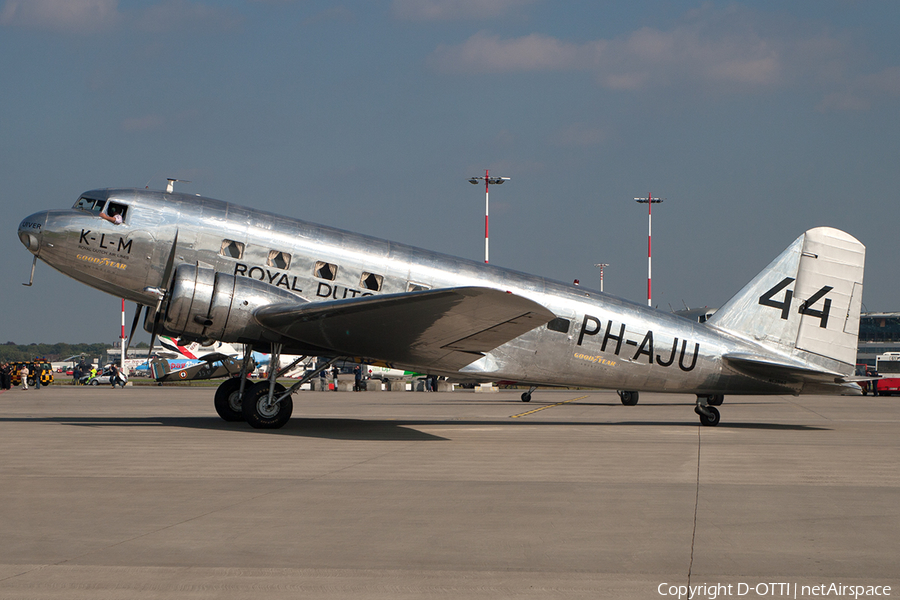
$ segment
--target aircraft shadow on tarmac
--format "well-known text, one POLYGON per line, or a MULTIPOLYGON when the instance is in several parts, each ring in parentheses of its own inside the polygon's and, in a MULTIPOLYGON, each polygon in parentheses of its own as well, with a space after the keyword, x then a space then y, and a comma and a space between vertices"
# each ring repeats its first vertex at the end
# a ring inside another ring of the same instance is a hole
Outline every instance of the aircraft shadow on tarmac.
MULTIPOLYGON (((293 418, 285 427, 275 430, 255 430, 242 423, 227 423, 216 417, 143 417, 139 418, 53 417, 38 418, 18 417, 0 418, 0 423, 17 422, 41 422, 84 427, 172 427, 209 430, 240 431, 257 435, 271 435, 305 437, 340 440, 403 441, 450 441, 448 438, 420 431, 417 427, 470 427, 475 426, 528 427, 543 426, 566 427, 617 427, 621 426, 699 428, 695 421, 558 421, 529 419, 519 420, 486 419, 479 420, 415 419, 398 420, 319 418, 293 418)), ((828 431, 828 428, 782 423, 721 423, 718 429, 733 429, 784 431, 828 431)))

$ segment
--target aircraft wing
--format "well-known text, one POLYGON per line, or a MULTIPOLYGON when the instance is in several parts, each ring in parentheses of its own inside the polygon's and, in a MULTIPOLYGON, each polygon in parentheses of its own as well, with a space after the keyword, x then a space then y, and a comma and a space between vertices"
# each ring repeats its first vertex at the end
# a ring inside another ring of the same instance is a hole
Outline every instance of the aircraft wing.
POLYGON ((298 340, 346 356, 355 356, 445 370, 456 370, 476 360, 485 353, 555 318, 553 313, 536 302, 511 293, 483 287, 461 287, 455 288, 363 297, 344 300, 297 304, 277 304, 258 309, 254 315, 261 325, 298 340))
POLYGON ((218 361, 224 361, 233 357, 229 355, 217 352, 212 352, 199 357, 198 356, 197 360, 201 360, 208 364, 214 363, 218 361))

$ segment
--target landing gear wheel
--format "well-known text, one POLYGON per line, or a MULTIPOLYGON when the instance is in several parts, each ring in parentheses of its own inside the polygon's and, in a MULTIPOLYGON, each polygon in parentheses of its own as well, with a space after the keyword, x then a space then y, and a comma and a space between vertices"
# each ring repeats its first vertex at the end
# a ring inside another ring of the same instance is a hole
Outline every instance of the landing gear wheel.
MULTIPOLYGON (((216 411, 223 420, 230 422, 244 421, 245 419, 242 410, 242 404, 240 394, 240 389, 241 379, 238 377, 225 380, 216 390, 214 403, 216 411)), ((253 385, 252 382, 247 382, 244 394, 253 385)))
POLYGON ((531 398, 531 394, 527 392, 526 392, 521 395, 521 398, 522 402, 530 402, 531 398))
POLYGON ((637 404, 639 399, 639 393, 636 391, 618 391, 622 404, 628 406, 633 406, 637 404))
POLYGON ((701 424, 705 426, 715 426, 719 424, 720 420, 720 415, 717 409, 712 406, 708 406, 707 409, 710 412, 711 416, 705 414, 701 412, 697 408, 695 411, 699 416, 701 424))
MULTIPOLYGON (((292 399, 288 397, 278 403, 268 404, 268 395, 270 385, 268 381, 262 381, 245 390, 245 395, 242 401, 242 412, 245 419, 252 427, 259 429, 276 429, 285 425, 292 415, 292 399)), ((274 399, 285 392, 284 386, 276 383, 275 388, 274 399)))
POLYGON ((708 397, 708 404, 712 406, 721 406, 724 400, 724 394, 718 394, 716 395, 712 395, 708 397))

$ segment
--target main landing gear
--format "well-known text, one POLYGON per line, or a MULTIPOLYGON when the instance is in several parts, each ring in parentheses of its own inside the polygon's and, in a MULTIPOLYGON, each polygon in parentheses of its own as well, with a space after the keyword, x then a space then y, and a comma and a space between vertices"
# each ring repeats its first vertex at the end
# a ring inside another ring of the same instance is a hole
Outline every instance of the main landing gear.
POLYGON ((220 385, 215 394, 215 408, 220 417, 227 421, 239 421, 244 420, 253 427, 259 429, 275 429, 284 426, 291 417, 293 406, 291 395, 303 385, 333 364, 339 357, 332 359, 316 370, 307 374, 288 389, 277 382, 277 378, 296 366, 305 356, 300 357, 287 367, 278 370, 279 361, 282 345, 273 343, 270 358, 269 379, 248 385, 246 377, 249 370, 251 350, 250 346, 245 346, 245 358, 239 377, 228 379, 220 385))
POLYGON ((524 402, 530 402, 532 398, 532 394, 537 388, 537 386, 532 386, 529 390, 521 395, 521 400, 524 402))
POLYGON ((694 411, 699 416, 701 424, 705 426, 715 426, 719 424, 720 420, 720 415, 715 406, 721 405, 724 399, 724 395, 698 395, 696 405, 694 411))

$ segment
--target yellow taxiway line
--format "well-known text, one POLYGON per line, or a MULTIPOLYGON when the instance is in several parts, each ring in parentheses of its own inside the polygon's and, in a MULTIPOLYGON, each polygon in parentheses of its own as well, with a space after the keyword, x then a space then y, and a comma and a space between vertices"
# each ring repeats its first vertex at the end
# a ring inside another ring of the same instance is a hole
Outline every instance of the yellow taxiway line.
POLYGON ((588 397, 587 394, 579 397, 564 401, 553 404, 548 405, 529 411, 511 416, 510 418, 518 418, 530 415, 546 409, 577 401, 588 397))

